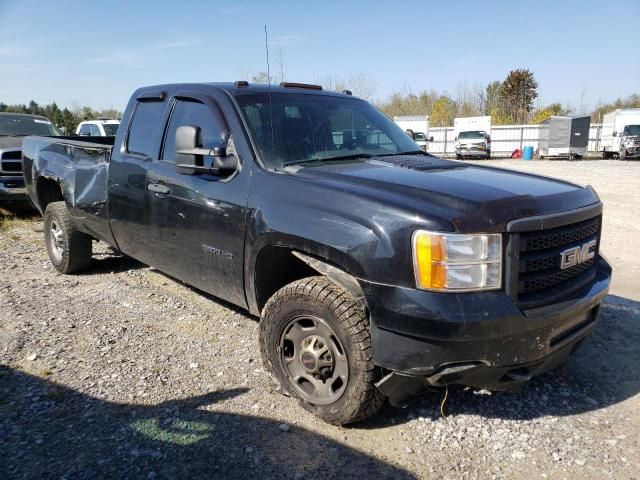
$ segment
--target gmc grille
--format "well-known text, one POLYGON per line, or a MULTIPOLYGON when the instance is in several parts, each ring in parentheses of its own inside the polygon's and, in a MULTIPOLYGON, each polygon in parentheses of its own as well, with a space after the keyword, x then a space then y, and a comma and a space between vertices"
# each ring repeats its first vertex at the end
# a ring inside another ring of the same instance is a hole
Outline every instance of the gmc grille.
POLYGON ((587 286, 595 277, 597 267, 601 225, 601 215, 583 221, 555 228, 510 234, 510 257, 509 268, 514 270, 508 275, 512 282, 508 288, 520 307, 524 309, 534 308, 566 299, 570 295, 587 286), (561 255, 565 250, 583 245, 592 240, 596 241, 595 254, 594 258, 565 269, 561 269, 561 255))

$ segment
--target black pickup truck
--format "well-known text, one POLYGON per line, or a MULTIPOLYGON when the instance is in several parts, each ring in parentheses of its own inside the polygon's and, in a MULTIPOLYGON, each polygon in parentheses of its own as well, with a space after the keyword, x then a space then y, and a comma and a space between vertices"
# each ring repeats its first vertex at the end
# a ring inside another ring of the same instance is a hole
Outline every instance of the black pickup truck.
POLYGON ((367 102, 345 93, 328 92, 311 85, 285 83, 274 87, 239 82, 165 85, 138 89, 131 97, 116 138, 29 137, 24 140, 24 173, 28 194, 44 215, 46 248, 58 272, 73 273, 91 266, 92 241, 98 240, 195 287, 241 307, 260 318, 260 346, 265 367, 287 395, 297 397, 305 408, 333 424, 359 421, 375 413, 386 398, 398 405, 427 386, 458 384, 491 389, 511 389, 565 361, 595 326, 601 301, 608 290, 612 270, 599 252, 603 206, 593 189, 538 176, 436 158, 422 151, 399 127, 367 102))

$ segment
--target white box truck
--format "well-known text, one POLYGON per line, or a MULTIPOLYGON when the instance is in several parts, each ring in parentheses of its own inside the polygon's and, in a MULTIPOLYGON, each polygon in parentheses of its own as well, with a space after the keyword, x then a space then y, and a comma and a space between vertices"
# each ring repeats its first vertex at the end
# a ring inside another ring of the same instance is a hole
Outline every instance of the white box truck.
POLYGON ((422 149, 426 151, 428 142, 433 140, 433 138, 429 136, 429 115, 409 115, 407 116, 394 116, 393 120, 398 126, 407 132, 422 149))
POLYGON ((640 108, 635 108, 631 109, 617 109, 604 115, 603 118, 601 136, 601 146, 603 158, 611 158, 615 157, 623 159, 640 156, 640 108))
POLYGON ((491 153, 491 139, 490 135, 491 129, 491 116, 481 116, 479 117, 460 117, 454 119, 454 144, 457 159, 468 157, 474 157, 489 158, 491 153))

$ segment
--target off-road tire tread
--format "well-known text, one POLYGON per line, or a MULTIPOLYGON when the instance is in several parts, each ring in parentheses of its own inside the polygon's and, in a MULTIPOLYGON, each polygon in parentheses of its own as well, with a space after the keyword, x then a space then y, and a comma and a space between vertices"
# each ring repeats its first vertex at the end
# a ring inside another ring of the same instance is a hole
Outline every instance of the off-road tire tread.
POLYGON ((277 291, 268 301, 263 310, 260 331, 260 348, 264 366, 272 378, 284 392, 293 397, 298 397, 285 379, 280 379, 274 369, 270 359, 277 361, 278 352, 268 352, 268 338, 275 334, 278 326, 274 319, 278 317, 283 306, 289 302, 302 296, 313 302, 323 304, 333 311, 346 335, 350 340, 354 367, 350 372, 349 386, 343 396, 349 397, 341 409, 337 411, 311 404, 301 399, 298 400, 304 408, 331 424, 342 425, 361 421, 374 415, 384 403, 386 397, 374 386, 378 378, 377 370, 373 362, 373 354, 368 319, 361 305, 338 286, 322 275, 304 278, 289 284, 277 291))
POLYGON ((92 238, 88 235, 76 229, 64 201, 48 203, 44 215, 44 227, 45 241, 48 252, 49 250, 49 242, 47 237, 49 230, 49 222, 50 218, 55 217, 63 230, 65 246, 62 257, 62 261, 58 264, 53 261, 53 257, 49 251, 50 260, 59 273, 69 274, 79 272, 86 269, 91 265, 92 257, 92 238))

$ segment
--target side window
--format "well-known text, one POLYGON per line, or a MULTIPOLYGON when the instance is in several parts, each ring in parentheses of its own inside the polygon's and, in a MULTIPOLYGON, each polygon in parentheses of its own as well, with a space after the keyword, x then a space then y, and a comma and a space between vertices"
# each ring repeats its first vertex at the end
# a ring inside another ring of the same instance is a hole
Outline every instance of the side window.
POLYGON ((90 126, 87 124, 83 124, 80 129, 79 134, 80 135, 90 135, 90 126))
POLYGON ((166 132, 162 156, 162 160, 175 161, 175 137, 177 129, 182 126, 195 126, 200 128, 200 146, 204 148, 212 148, 220 145, 222 141, 222 130, 216 121, 214 116, 206 105, 194 100, 178 100, 175 105, 169 121, 169 125, 166 132))
POLYGON ((93 136, 101 136, 101 134, 98 126, 94 124, 90 124, 89 127, 90 135, 93 136))
POLYGON ((133 117, 129 131, 127 143, 127 151, 131 153, 153 157, 156 151, 156 147, 154 144, 154 134, 159 130, 165 103, 158 101, 148 101, 146 102, 139 102, 133 117))

